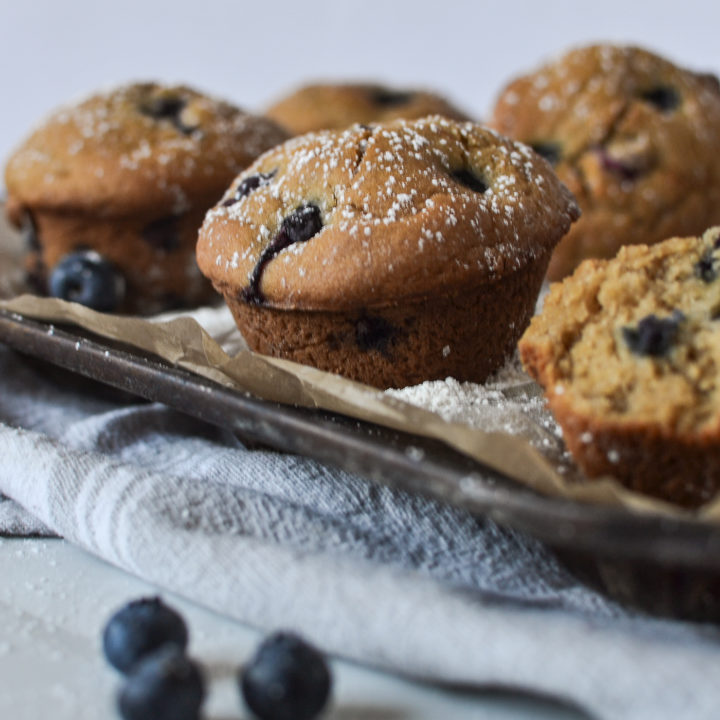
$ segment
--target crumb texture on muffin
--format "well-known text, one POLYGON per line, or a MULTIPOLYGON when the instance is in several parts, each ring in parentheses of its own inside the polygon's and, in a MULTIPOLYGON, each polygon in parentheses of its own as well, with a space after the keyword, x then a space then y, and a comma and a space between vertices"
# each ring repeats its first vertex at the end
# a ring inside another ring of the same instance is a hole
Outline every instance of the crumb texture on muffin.
POLYGON ((720 374, 720 228, 713 228, 700 237, 673 238, 650 247, 641 245, 624 247, 613 260, 586 260, 570 277, 552 286, 541 314, 535 317, 518 345, 525 368, 544 386, 549 405, 563 428, 567 446, 589 476, 612 474, 631 487, 683 504, 696 505, 710 498, 720 485, 720 374))

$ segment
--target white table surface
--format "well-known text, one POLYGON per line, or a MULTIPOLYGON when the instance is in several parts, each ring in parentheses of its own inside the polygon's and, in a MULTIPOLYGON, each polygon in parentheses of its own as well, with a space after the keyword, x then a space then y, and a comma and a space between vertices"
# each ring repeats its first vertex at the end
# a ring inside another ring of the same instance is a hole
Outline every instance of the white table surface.
MULTIPOLYGON (((157 588, 112 567, 62 540, 0 538, 0 718, 10 720, 94 720, 117 717, 112 705, 120 676, 103 661, 100 648, 100 636, 105 622, 115 609, 132 599, 158 593, 157 588)), ((331 664, 335 682, 331 709, 323 716, 329 720, 483 719, 514 720, 573 720, 584 715, 546 700, 523 697, 491 689, 484 692, 463 692, 431 687, 334 659, 331 664)), ((163 598, 183 613, 191 630, 190 653, 204 665, 210 677, 204 720, 231 720, 251 717, 240 702, 234 679, 239 665, 250 656, 262 636, 255 631, 165 592, 163 598)))

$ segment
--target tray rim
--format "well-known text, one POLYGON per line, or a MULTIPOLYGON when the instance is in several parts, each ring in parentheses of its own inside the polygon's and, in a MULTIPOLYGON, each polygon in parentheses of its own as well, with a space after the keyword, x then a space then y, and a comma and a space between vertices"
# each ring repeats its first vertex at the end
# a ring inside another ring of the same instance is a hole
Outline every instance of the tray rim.
POLYGON ((687 516, 673 517, 593 504, 542 494, 504 476, 436 440, 394 431, 374 424, 333 413, 270 402, 224 386, 133 348, 92 334, 77 327, 34 320, 0 308, 0 341, 12 348, 94 380, 167 405, 205 421, 230 428, 241 435, 283 451, 294 452, 361 475, 372 481, 414 493, 421 493, 528 534, 556 549, 585 553, 596 558, 643 562, 666 568, 720 572, 720 525, 687 516))

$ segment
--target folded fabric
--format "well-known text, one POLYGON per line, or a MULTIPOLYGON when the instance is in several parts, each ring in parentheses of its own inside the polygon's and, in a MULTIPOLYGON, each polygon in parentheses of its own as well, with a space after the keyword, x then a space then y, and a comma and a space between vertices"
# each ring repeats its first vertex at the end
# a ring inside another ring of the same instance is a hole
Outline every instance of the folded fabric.
POLYGON ((538 541, 429 499, 393 490, 305 458, 245 446, 232 433, 189 418, 158 404, 121 401, 88 383, 78 383, 0 346, 0 491, 0 532, 7 534, 57 534, 120 567, 236 619, 264 628, 294 628, 332 653, 423 679, 476 686, 501 686, 550 695, 582 707, 597 718, 715 718, 717 711, 718 634, 714 627, 649 619, 625 610, 579 584, 538 541))

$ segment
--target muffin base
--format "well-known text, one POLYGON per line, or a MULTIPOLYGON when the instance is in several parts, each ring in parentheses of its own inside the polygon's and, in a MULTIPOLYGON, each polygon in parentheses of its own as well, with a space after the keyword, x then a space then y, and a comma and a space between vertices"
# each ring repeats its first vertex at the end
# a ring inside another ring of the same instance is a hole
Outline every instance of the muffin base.
POLYGON ((605 422, 577 413, 559 398, 549 398, 549 405, 562 429, 565 442, 574 459, 588 477, 612 476, 628 489, 685 507, 696 508, 712 499, 720 489, 720 440, 715 433, 705 436, 676 436, 639 424, 605 422))
POLYGON ((241 332, 252 351, 309 365, 379 388, 402 387, 451 376, 460 381, 482 382, 514 352, 517 341, 532 317, 548 260, 547 256, 536 260, 534 264, 494 282, 436 297, 425 297, 394 305, 362 308, 347 312, 287 310, 245 303, 235 292, 222 291, 241 332))

